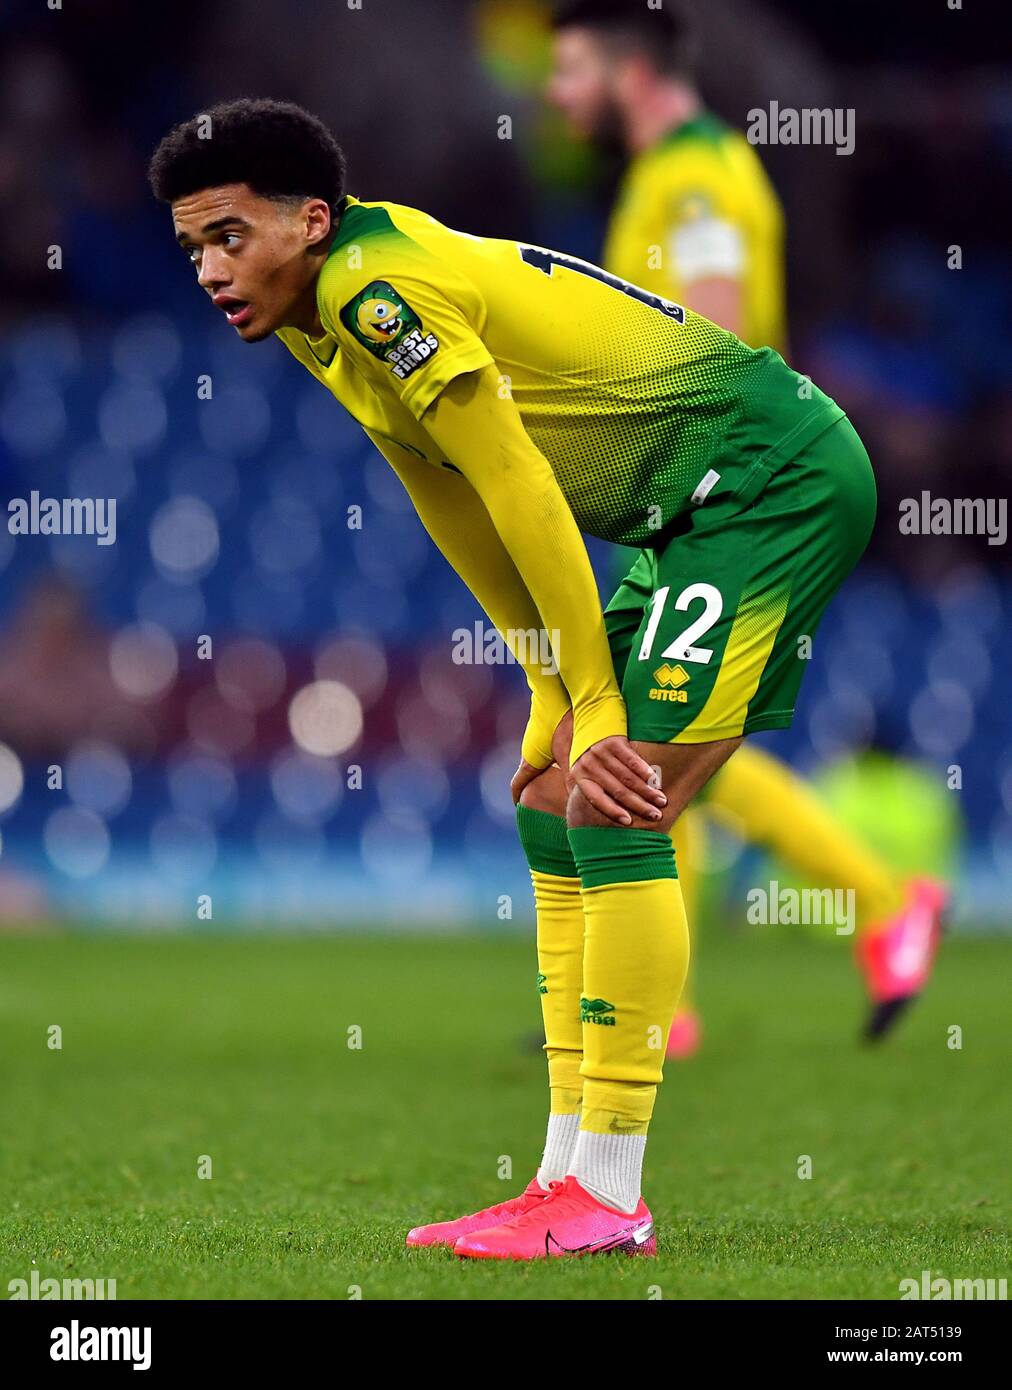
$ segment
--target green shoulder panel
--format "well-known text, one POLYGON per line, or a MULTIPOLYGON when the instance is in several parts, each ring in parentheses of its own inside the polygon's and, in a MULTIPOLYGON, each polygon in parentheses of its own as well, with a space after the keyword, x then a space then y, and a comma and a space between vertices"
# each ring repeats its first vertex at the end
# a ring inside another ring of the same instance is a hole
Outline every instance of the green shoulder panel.
POLYGON ((719 146, 731 130, 730 126, 718 116, 708 111, 702 111, 695 117, 685 122, 659 140, 653 148, 658 152, 669 150, 672 146, 693 141, 719 146))
POLYGON ((361 203, 355 202, 343 210, 336 238, 332 244, 329 259, 339 250, 354 242, 368 240, 381 235, 404 236, 395 226, 386 209, 378 205, 367 206, 361 203))
POLYGON ((338 315, 348 331, 369 350, 379 356, 402 333, 417 325, 412 312, 392 288, 388 281, 375 274, 366 286, 362 287, 362 275, 382 268, 376 251, 420 251, 417 243, 396 226, 385 208, 354 203, 343 211, 338 231, 318 280, 317 299, 322 320, 330 333, 335 334, 338 315))

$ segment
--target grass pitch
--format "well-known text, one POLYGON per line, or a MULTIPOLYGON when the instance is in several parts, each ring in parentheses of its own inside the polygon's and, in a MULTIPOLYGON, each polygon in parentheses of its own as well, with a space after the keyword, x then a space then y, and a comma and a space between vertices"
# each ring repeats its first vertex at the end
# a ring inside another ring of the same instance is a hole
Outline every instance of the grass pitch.
POLYGON ((782 929, 774 941, 710 933, 702 942, 700 994, 706 1029, 703 1052, 689 1064, 668 1064, 648 1151, 645 1193, 660 1231, 657 1261, 610 1257, 516 1266, 458 1261, 448 1252, 407 1252, 402 1239, 411 1225, 461 1214, 515 1193, 528 1181, 540 1153, 546 1097, 544 1061, 521 1050, 520 1039, 540 1024, 530 941, 484 937, 8 937, 0 941, 0 1035, 5 1083, 0 1260, 3 1294, 14 1278, 116 1278, 118 1298, 325 1298, 404 1299, 645 1299, 658 1287, 663 1298, 897 1298, 899 1281, 928 1269, 951 1278, 1007 1276, 1010 1108, 1006 978, 1011 946, 997 940, 949 939, 935 981, 889 1042, 873 1052, 855 1042, 862 1003, 846 943, 809 942, 782 929), (963 1028, 962 1049, 948 1047, 950 1025, 963 1028), (62 1049, 47 1046, 50 1025, 62 1028, 62 1049), (802 1155, 811 1157, 812 1179, 797 1177, 802 1155), (210 1157, 212 1177, 197 1177, 202 1155, 210 1157), (347 1046, 354 1027, 361 1028, 361 1048, 347 1046))

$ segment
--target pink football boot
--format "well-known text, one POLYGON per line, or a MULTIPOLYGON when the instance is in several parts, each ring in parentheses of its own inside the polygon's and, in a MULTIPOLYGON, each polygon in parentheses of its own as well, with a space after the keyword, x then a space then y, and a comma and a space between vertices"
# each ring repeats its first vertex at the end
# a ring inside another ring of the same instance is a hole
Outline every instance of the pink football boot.
POLYGON ((669 1034, 666 1050, 666 1057, 675 1060, 685 1060, 695 1055, 701 1046, 702 1029, 700 1016, 691 1009, 677 1011, 674 1017, 669 1034))
POLYGON ((631 1214, 614 1209, 593 1198, 571 1174, 561 1183, 551 1182, 549 1196, 509 1222, 461 1236, 454 1247, 455 1254, 464 1258, 526 1260, 605 1253, 616 1251, 631 1255, 656 1256, 656 1239, 651 1214, 641 1198, 636 1211, 631 1214))
POLYGON ((412 1228, 405 1239, 408 1247, 419 1247, 445 1245, 452 1247, 459 1238, 472 1232, 502 1223, 520 1215, 546 1200, 550 1193, 540 1188, 536 1176, 521 1195, 456 1220, 412 1228))
POLYGON ((908 884, 905 903, 897 914, 880 925, 870 927, 859 936, 855 944, 856 955, 873 1007, 864 1033, 867 1040, 877 1040, 886 1034, 909 1003, 922 991, 930 976, 943 928, 943 914, 950 896, 944 884, 931 879, 914 879, 908 884))

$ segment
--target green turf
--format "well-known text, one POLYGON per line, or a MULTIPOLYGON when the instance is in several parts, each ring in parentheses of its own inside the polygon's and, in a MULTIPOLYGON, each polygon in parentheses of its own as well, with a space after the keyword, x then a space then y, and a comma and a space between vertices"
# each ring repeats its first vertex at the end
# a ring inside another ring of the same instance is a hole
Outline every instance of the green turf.
POLYGON ((0 1224, 2 1287, 38 1268, 42 1277, 116 1277, 119 1297, 232 1298, 379 1298, 650 1298, 897 1298, 899 1280, 927 1269, 954 1278, 1008 1275, 1008 943, 962 938, 946 943, 937 980, 886 1047, 873 1052, 855 1045, 860 999, 847 948, 799 939, 786 929, 773 941, 710 935, 703 947, 704 1052, 691 1064, 670 1065, 656 1110, 645 1190, 660 1231, 657 1261, 605 1257, 520 1267, 462 1262, 445 1252, 406 1252, 405 1229, 501 1200, 526 1184, 539 1154, 545 1097, 542 1060, 518 1046, 539 1019, 531 946, 524 940, 480 937, 204 938, 8 938, 0 942, 0 1045, 5 1079, 0 1224), (962 1050, 946 1047, 951 1023, 963 1026, 962 1050), (46 1047, 51 1024, 63 1028, 62 1051, 46 1047), (814 1177, 797 1178, 799 1155, 811 1155, 814 1177), (362 1050, 346 1046, 351 1024, 362 1027, 362 1050), (196 1177, 201 1154, 213 1159, 211 1180, 196 1177), (512 1182, 496 1174, 511 1159, 512 1182))

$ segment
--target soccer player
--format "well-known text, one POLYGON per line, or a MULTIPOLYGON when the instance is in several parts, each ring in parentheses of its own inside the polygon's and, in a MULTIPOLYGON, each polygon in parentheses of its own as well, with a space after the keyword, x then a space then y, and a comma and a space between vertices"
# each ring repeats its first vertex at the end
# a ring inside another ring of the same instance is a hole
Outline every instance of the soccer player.
POLYGON ((608 1251, 655 1252, 653 1221, 640 1191, 643 1156, 669 1029, 688 965, 688 933, 669 831, 678 816, 751 730, 789 725, 804 666, 795 651, 866 546, 875 515, 875 484, 867 454, 842 409, 766 347, 756 351, 700 315, 578 260, 536 246, 455 232, 419 210, 348 196, 341 150, 323 124, 295 105, 246 98, 214 107, 167 133, 152 157, 149 177, 202 288, 242 341, 255 343, 276 333, 306 369, 344 405, 400 476, 426 528, 524 663, 533 699, 513 787, 519 833, 535 885, 540 985, 546 1030, 551 1111, 542 1163, 523 1195, 471 1216, 410 1232, 409 1245, 447 1244, 463 1257, 520 1260, 608 1251), (645 550, 606 621, 581 533, 645 550), (557 674, 514 639, 534 627, 551 635, 557 674))
MULTIPOLYGON (((553 66, 547 93, 577 135, 625 158, 627 165, 609 225, 602 259, 604 268, 713 320, 752 346, 769 346, 786 356, 783 213, 754 147, 705 107, 693 77, 693 33, 683 13, 669 0, 660 10, 619 0, 563 0, 555 6, 553 66)), ((857 957, 872 1001, 866 1035, 881 1038, 928 979, 939 940, 939 910, 946 896, 940 884, 917 878, 904 883, 872 849, 852 835, 786 765, 758 748, 746 747, 706 786, 697 804, 677 821, 673 834, 683 894, 690 904, 699 897, 696 882, 705 836, 701 808, 819 884, 853 886, 858 910, 857 957)), ((685 1057, 697 1050, 700 1020, 685 991, 669 1039, 668 1056, 685 1057)), ((609 611, 624 602, 621 586, 609 611)))

